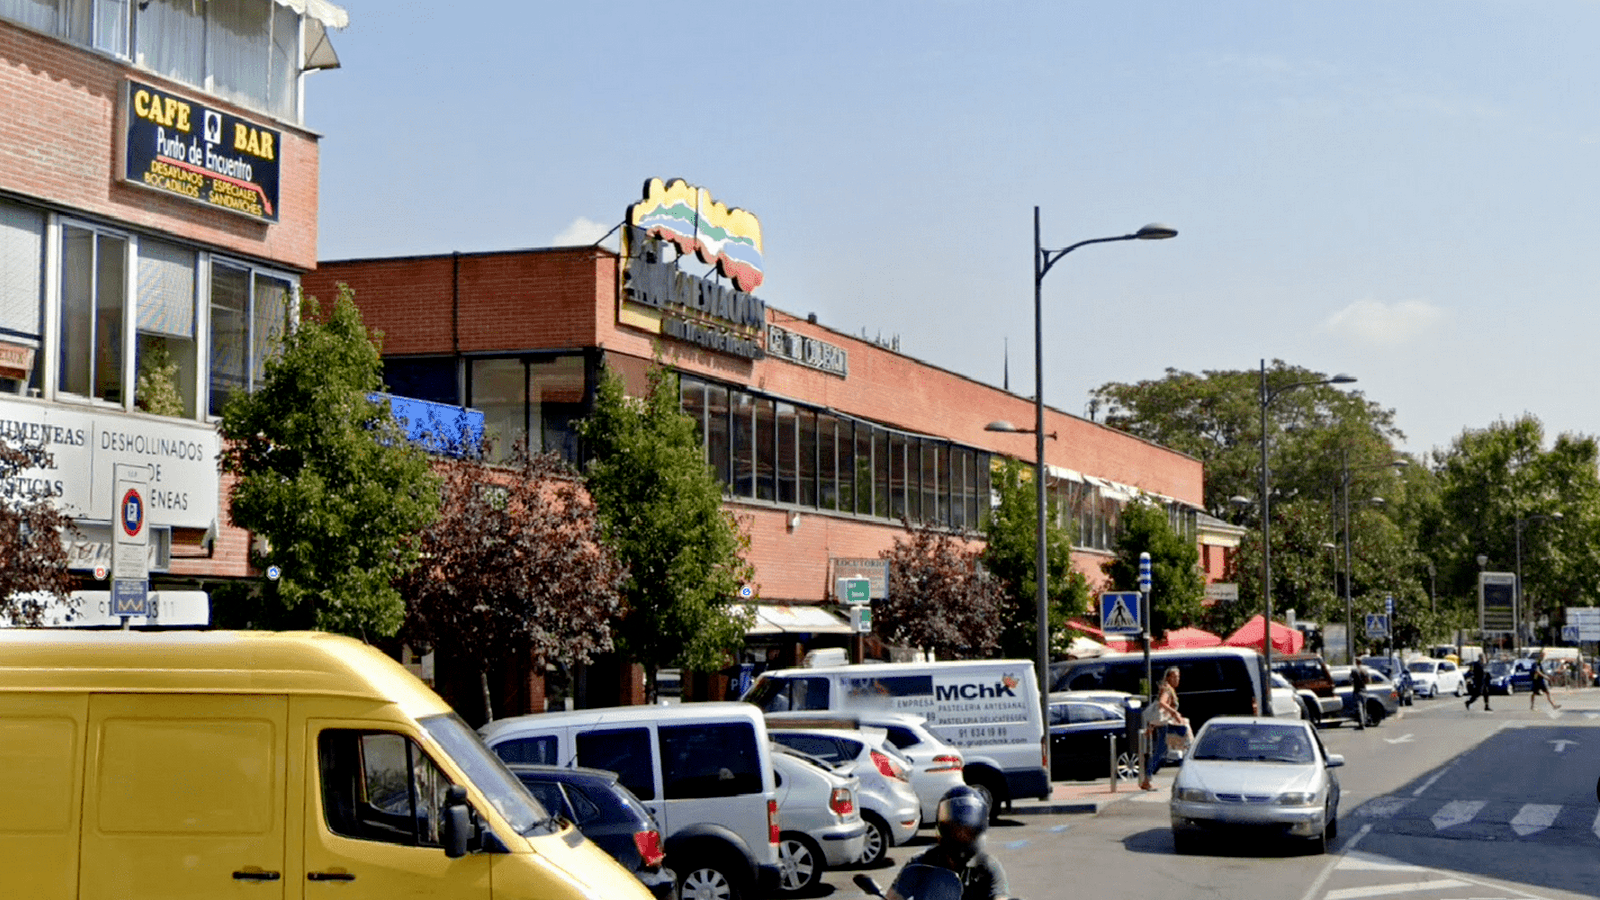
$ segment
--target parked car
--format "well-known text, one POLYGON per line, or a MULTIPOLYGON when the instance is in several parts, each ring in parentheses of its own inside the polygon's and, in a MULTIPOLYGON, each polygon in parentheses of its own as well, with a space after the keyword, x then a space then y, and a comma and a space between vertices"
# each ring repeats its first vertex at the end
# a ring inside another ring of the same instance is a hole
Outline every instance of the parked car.
MULTIPOLYGON (((1369 724, 1376 725, 1389 716, 1399 711, 1399 694, 1393 683, 1382 672, 1370 667, 1362 666, 1367 679, 1365 699, 1367 710, 1366 720, 1369 724)), ((1351 666, 1330 667, 1334 681, 1336 693, 1342 698, 1342 716, 1352 721, 1356 719, 1351 666)))
MULTIPOLYGON (((1149 669, 1157 681, 1168 667, 1176 667, 1180 673, 1178 692, 1180 709, 1195 729, 1214 715, 1253 715, 1267 702, 1267 674, 1261 653, 1248 648, 1208 647, 1189 649, 1167 649, 1151 651, 1149 669)), ((1142 654, 1119 653, 1062 662, 1052 665, 1052 691, 1110 690, 1133 693, 1141 691, 1147 669, 1142 654)))
POLYGON ((1409 671, 1403 660, 1396 656, 1369 656, 1359 658, 1360 663, 1383 673, 1394 685, 1399 697, 1400 706, 1409 706, 1414 704, 1415 690, 1409 671))
POLYGON ((1270 674, 1271 686, 1270 690, 1272 714, 1275 718, 1310 719, 1306 701, 1288 680, 1278 673, 1274 672, 1270 674))
POLYGON ((802 893, 814 888, 825 870, 853 864, 860 858, 868 829, 855 800, 860 779, 833 770, 826 762, 774 744, 772 759, 778 794, 778 818, 780 823, 778 892, 782 894, 802 893))
POLYGON ((914 835, 920 822, 920 801, 909 781, 909 762, 888 744, 885 730, 866 727, 857 730, 813 728, 771 727, 768 732, 773 742, 818 758, 837 767, 846 766, 861 782, 856 798, 868 830, 859 863, 865 867, 880 863, 890 847, 902 844, 914 835))
POLYGON ((1417 695, 1435 698, 1442 693, 1449 693, 1458 697, 1462 695, 1465 687, 1463 673, 1455 663, 1448 660, 1425 658, 1411 659, 1406 666, 1414 684, 1417 695))
POLYGON ((847 713, 819 712, 784 712, 767 714, 768 727, 820 727, 857 729, 864 726, 884 729, 888 742, 910 762, 909 773, 911 786, 919 797, 921 826, 931 827, 935 819, 939 800, 951 789, 964 783, 964 758, 961 750, 940 739, 927 726, 925 717, 918 714, 872 710, 847 713))
POLYGON ((1121 705, 1076 698, 1071 691, 1050 694, 1049 717, 1052 778, 1056 780, 1104 778, 1109 775, 1114 745, 1118 778, 1122 780, 1138 779, 1137 748, 1128 746, 1125 710, 1121 705))
POLYGON ((1489 662, 1486 667, 1487 675, 1487 689, 1490 694, 1506 695, 1531 690, 1531 664, 1525 660, 1496 659, 1489 662))
POLYGON ((1319 724, 1326 719, 1338 719, 1344 715, 1343 702, 1334 691, 1332 677, 1322 656, 1315 653, 1299 653, 1295 654, 1275 654, 1272 658, 1272 670, 1284 676, 1295 688, 1304 702, 1313 724, 1319 724))
POLYGON ((662 838, 654 818, 633 794, 620 783, 616 773, 589 768, 523 764, 510 764, 509 768, 548 813, 562 817, 573 823, 584 836, 609 854, 636 877, 660 900, 673 900, 677 897, 675 872, 665 866, 662 838))
POLYGON ((1219 717, 1208 721, 1198 734, 1175 778, 1169 808, 1174 843, 1179 852, 1190 852, 1199 837, 1213 836, 1229 828, 1267 829, 1309 841, 1316 852, 1324 852, 1337 834, 1340 784, 1332 770, 1345 764, 1342 756, 1328 754, 1310 722, 1250 717, 1219 717))

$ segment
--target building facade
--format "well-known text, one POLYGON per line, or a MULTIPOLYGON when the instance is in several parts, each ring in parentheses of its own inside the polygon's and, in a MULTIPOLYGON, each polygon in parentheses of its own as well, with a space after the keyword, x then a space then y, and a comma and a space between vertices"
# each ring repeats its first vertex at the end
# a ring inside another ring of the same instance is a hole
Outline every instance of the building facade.
MULTIPOLYGON (((888 591, 879 554, 907 535, 904 522, 935 524, 975 540, 991 505, 991 471, 1002 457, 1032 462, 1033 436, 986 431, 992 421, 1032 422, 1033 401, 768 305, 759 300, 759 231, 698 188, 655 180, 626 217, 620 251, 598 246, 325 261, 302 280, 307 293, 326 298, 348 284, 368 326, 382 332, 386 379, 393 394, 478 409, 500 454, 517 440, 579 460, 574 423, 589 410, 602 365, 620 372, 631 392, 644 391, 647 370, 657 358, 679 375, 682 408, 698 422, 707 457, 724 487, 726 504, 748 531, 759 622, 749 639, 748 659, 793 664, 810 647, 842 644, 851 630, 839 613, 838 578, 870 577, 874 598, 888 591), (676 193, 697 204, 694 226, 660 225, 653 216, 676 193), (742 228, 756 236, 745 248, 707 247, 742 228), (704 236, 719 214, 729 218, 712 238, 704 236)), ((1049 487, 1064 525, 1070 519, 1079 538, 1074 563, 1095 582, 1117 534, 1119 510, 1140 496, 1166 506, 1176 528, 1197 540, 1204 475, 1200 461, 1082 418, 1051 409, 1047 411, 1049 487)))
POLYGON ((208 584, 249 577, 249 535, 230 525, 218 465, 217 416, 230 393, 250 389, 263 375, 265 357, 293 313, 302 275, 316 265, 319 137, 302 125, 305 73, 338 64, 326 42, 326 28, 345 26, 345 12, 321 0, 140 0, 0 0, 0 83, 7 109, 0 121, 0 431, 8 440, 41 441, 54 453, 52 469, 29 472, 0 487, 9 497, 52 498, 72 516, 76 529, 70 549, 80 608, 52 613, 54 624, 116 625, 109 603, 114 524, 137 512, 148 532, 148 612, 131 624, 208 625, 208 584), (139 484, 139 502, 130 508, 112 492, 119 476, 139 484))

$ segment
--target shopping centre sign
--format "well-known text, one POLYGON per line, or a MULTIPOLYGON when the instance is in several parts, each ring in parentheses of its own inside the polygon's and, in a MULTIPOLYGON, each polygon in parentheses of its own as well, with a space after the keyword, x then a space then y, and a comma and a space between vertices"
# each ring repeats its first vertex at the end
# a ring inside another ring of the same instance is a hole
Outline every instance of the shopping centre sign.
POLYGON ((131 79, 127 81, 120 114, 123 133, 121 176, 128 183, 269 223, 279 220, 279 187, 282 132, 131 79))

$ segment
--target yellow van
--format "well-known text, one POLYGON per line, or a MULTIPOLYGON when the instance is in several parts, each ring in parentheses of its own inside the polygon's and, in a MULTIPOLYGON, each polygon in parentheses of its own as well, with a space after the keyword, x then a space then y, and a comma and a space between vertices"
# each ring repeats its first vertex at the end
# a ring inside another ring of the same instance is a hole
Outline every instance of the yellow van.
POLYGON ((36 900, 192 900, 233 897, 249 900, 341 900, 438 896, 464 900, 652 898, 642 884, 563 820, 552 820, 439 697, 384 654, 353 639, 321 633, 17 631, 0 633, 0 867, 0 897, 36 900))

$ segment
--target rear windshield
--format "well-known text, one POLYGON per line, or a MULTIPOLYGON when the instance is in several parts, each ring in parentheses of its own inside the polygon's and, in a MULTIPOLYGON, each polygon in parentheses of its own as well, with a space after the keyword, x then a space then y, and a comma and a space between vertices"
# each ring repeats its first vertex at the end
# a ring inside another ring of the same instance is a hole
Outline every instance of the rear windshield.
POLYGON ((782 677, 762 676, 742 699, 755 705, 765 712, 806 711, 829 710, 828 678, 820 677, 782 677))

